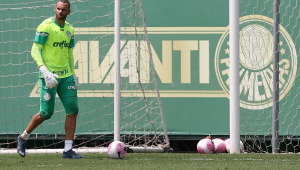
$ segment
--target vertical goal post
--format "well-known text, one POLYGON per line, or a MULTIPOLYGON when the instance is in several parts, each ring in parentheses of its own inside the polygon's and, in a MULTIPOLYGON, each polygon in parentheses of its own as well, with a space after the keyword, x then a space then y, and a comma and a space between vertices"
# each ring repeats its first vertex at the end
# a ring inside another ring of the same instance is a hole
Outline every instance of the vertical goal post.
POLYGON ((120 141, 120 88, 121 85, 120 80, 120 34, 120 29, 121 25, 120 16, 120 0, 115 0, 114 3, 115 4, 114 9, 114 24, 115 22, 114 29, 114 33, 115 53, 115 63, 114 61, 115 67, 115 74, 114 93, 114 141, 120 141))
POLYGON ((239 0, 230 0, 229 9, 230 12, 229 17, 229 31, 230 53, 230 112, 229 110, 230 116, 230 153, 240 153, 240 116, 239 87, 240 82, 239 77, 239 37, 240 39, 239 32, 239 0))
POLYGON ((272 152, 275 153, 279 153, 278 137, 279 125, 279 115, 278 117, 279 111, 279 37, 280 31, 279 33, 280 13, 279 9, 280 1, 281 0, 274 0, 273 5, 273 18, 274 22, 273 27, 273 58, 273 107, 273 117, 272 122, 273 120, 272 127, 272 152))

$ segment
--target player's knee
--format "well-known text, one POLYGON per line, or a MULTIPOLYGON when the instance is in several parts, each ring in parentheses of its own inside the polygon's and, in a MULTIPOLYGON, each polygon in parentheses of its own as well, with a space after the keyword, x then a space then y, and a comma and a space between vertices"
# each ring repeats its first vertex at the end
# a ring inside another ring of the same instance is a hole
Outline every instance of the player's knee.
POLYGON ((51 118, 54 112, 54 109, 50 108, 48 108, 48 109, 40 111, 40 116, 44 118, 46 120, 51 118))

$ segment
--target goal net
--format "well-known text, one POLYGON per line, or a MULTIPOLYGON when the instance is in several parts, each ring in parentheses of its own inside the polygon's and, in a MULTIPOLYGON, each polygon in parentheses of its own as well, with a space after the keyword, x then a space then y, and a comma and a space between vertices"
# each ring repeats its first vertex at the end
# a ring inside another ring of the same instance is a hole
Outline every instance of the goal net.
POLYGON ((268 0, 264 1, 244 0, 240 2, 240 103, 240 107, 241 139, 244 143, 246 152, 264 152, 268 153, 272 152, 272 131, 274 127, 273 122, 278 122, 277 139, 279 153, 295 152, 299 152, 300 128, 300 102, 299 89, 300 85, 299 68, 299 63, 298 59, 299 55, 300 35, 299 29, 300 13, 300 5, 298 1, 290 0, 280 1, 279 8, 280 12, 279 23, 279 40, 278 44, 279 62, 279 80, 278 84, 279 90, 279 99, 275 101, 279 105, 278 118, 273 116, 273 102, 274 98, 273 93, 273 51, 274 47, 273 32, 273 14, 274 0, 268 0))
MULTIPOLYGON (((78 99, 79 111, 73 148, 77 149, 77 152, 106 152, 105 148, 114 140, 114 83, 115 69, 114 60, 115 56, 114 29, 114 0, 71 0, 71 13, 66 20, 73 25, 75 32, 75 46, 73 50, 74 57, 75 71, 78 78, 78 99)), ((57 0, 49 0, 45 1, 39 0, 30 1, 26 0, 0 0, 0 83, 0 111, 0 153, 17 153, 10 148, 16 148, 16 137, 24 131, 32 117, 40 108, 39 99, 40 91, 38 81, 38 69, 30 53, 37 27, 44 19, 54 16, 54 10, 57 0)), ((137 151, 151 151, 160 152, 169 147, 167 132, 162 111, 162 106, 159 96, 152 59, 146 27, 141 5, 138 0, 121 0, 120 55, 120 79, 121 85, 120 96, 120 140, 137 151)), ((60 152, 64 145, 64 137, 65 111, 58 97, 56 96, 54 115, 33 131, 27 143, 28 152, 38 153, 43 152, 60 152)))

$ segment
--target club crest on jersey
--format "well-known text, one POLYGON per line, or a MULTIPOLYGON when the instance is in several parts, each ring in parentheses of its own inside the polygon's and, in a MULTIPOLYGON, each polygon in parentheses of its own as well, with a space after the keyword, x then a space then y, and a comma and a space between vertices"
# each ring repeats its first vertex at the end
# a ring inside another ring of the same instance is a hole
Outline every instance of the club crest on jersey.
POLYGON ((68 30, 66 33, 69 38, 73 37, 72 36, 72 35, 68 30))
MULTIPOLYGON (((239 44, 240 64, 239 68, 240 82, 239 88, 240 94, 240 106, 247 109, 257 110, 267 108, 272 106, 273 80, 273 20, 265 16, 252 15, 248 16, 240 17, 240 29, 239 36, 240 34, 239 44)), ((279 50, 279 99, 282 99, 290 89, 295 80, 297 69, 297 56, 295 46, 290 36, 284 28, 280 25, 279 50)), ((224 91, 225 91, 229 94, 230 73, 229 66, 229 56, 230 52, 229 47, 229 28, 221 37, 216 50, 215 59, 216 72, 218 80, 224 91)))

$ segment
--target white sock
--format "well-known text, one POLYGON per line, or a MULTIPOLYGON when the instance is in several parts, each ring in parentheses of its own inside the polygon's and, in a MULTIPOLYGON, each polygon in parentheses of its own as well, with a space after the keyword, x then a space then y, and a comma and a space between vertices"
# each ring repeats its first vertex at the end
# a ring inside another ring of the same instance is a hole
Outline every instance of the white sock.
POLYGON ((30 135, 30 133, 29 135, 26 131, 26 129, 21 136, 22 139, 24 140, 28 140, 30 135))
POLYGON ((72 146, 73 142, 72 140, 65 140, 65 144, 64 151, 66 152, 70 150, 71 148, 72 150, 72 146))

